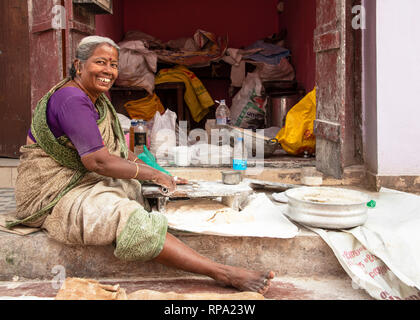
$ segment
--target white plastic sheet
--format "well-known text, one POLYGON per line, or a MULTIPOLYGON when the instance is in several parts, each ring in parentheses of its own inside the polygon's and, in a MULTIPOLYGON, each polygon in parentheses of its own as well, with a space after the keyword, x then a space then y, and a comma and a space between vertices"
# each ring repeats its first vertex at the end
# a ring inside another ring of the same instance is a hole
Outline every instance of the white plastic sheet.
MULTIPOLYGON (((208 217, 203 215, 202 219, 197 218, 195 219, 179 219, 179 215, 183 215, 181 211, 175 216, 167 215, 169 224, 172 229, 199 233, 204 234, 227 236, 267 237, 278 238, 293 238, 298 234, 298 230, 297 226, 288 220, 283 214, 282 208, 273 204, 269 198, 263 193, 257 193, 252 196, 240 214, 245 215, 252 215, 254 219, 248 222, 243 222, 219 224, 214 224, 207 221, 208 217)), ((201 214, 197 211, 197 215, 201 214)))

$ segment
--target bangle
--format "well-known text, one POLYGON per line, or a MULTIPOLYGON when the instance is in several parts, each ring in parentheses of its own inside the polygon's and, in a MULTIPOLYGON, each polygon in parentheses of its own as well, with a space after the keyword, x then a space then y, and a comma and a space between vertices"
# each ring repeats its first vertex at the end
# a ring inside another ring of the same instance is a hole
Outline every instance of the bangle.
POLYGON ((138 174, 139 168, 137 164, 135 162, 136 168, 136 173, 134 177, 130 179, 136 179, 138 174))

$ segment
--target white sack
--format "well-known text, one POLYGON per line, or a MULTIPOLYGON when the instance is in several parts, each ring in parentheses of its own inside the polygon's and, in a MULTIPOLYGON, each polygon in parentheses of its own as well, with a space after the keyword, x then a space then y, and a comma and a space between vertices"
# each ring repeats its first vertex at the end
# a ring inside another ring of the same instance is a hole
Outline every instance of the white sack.
POLYGON ((368 210, 368 221, 364 225, 349 230, 337 231, 330 231, 314 228, 310 229, 316 232, 329 244, 340 263, 353 280, 355 289, 363 287, 374 299, 398 300, 402 299, 415 300, 420 300, 420 196, 386 189, 382 189, 373 199, 377 203, 375 208, 368 210))

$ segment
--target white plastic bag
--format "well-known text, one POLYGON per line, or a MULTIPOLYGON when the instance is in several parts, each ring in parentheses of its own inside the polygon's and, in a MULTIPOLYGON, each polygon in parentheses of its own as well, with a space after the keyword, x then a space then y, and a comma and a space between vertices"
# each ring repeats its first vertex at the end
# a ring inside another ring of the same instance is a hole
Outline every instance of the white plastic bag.
POLYGON ((153 121, 153 125, 151 133, 151 153, 155 156, 158 161, 161 160, 174 161, 174 149, 176 146, 176 120, 177 116, 176 113, 168 109, 167 109, 162 116, 158 111, 155 115, 153 121))
POLYGON ((262 82, 257 73, 249 73, 244 81, 242 88, 235 96, 232 101, 231 112, 231 123, 235 126, 248 129, 263 129, 265 126, 265 107, 267 102, 266 98, 262 96, 262 82))

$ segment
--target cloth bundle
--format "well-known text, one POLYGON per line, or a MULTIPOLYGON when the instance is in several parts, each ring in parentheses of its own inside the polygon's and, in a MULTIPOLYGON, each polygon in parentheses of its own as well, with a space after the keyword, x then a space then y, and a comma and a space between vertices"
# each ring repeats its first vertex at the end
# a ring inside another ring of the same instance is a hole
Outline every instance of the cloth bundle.
POLYGON ((154 78, 157 67, 157 57, 155 53, 147 49, 142 41, 138 40, 134 40, 132 41, 124 41, 119 44, 120 48, 119 67, 119 75, 115 83, 117 86, 128 87, 136 87, 145 89, 152 96, 154 89, 154 78))
POLYGON ((131 119, 142 119, 148 121, 152 119, 157 111, 161 114, 165 113, 165 109, 158 96, 154 93, 143 98, 136 100, 132 100, 125 103, 124 107, 131 119))

